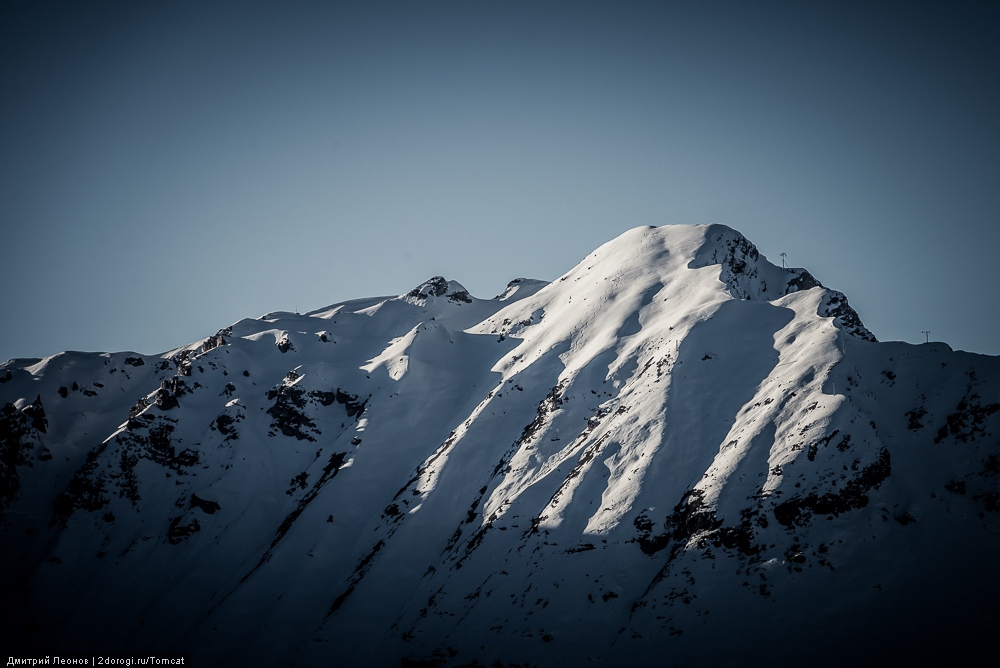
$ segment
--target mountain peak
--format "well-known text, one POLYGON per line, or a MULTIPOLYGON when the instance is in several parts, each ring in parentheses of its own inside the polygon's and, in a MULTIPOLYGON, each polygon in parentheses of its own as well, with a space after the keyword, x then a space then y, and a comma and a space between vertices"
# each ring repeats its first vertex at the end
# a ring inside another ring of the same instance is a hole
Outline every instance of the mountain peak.
POLYGON ((497 299, 475 299, 458 283, 436 275, 400 296, 356 299, 302 315, 281 312, 239 323, 160 356, 76 353, 0 364, 0 593, 23 613, 0 631, 3 646, 42 651, 123 652, 144 647, 178 647, 207 663, 292 663, 300 665, 504 665, 649 664, 668 656, 679 664, 746 662, 748 649, 803 614, 811 621, 767 646, 759 661, 791 663, 850 636, 844 662, 888 638, 906 638, 922 623, 955 646, 953 632, 986 639, 997 623, 994 555, 999 552, 1000 358, 955 353, 943 347, 874 342, 842 294, 824 287, 805 270, 776 268, 737 230, 711 225, 636 228, 603 245, 552 283, 516 278, 497 299), (844 610, 872 610, 879 622, 846 614, 844 610), (944 618, 926 606, 950 603, 944 618))
POLYGON ((561 322, 570 323, 580 319, 607 329, 605 336, 615 338, 615 332, 630 330, 623 323, 633 317, 636 309, 649 311, 644 318, 664 309, 674 315, 684 312, 693 313, 726 299, 774 303, 789 295, 816 288, 822 292, 814 314, 833 319, 834 326, 854 337, 867 341, 876 341, 842 293, 827 289, 805 269, 779 267, 768 261, 743 234, 725 225, 678 225, 636 227, 605 243, 558 279, 529 295, 516 295, 511 305, 492 320, 511 320, 512 326, 495 328, 505 337, 519 327, 515 324, 532 320, 536 312, 559 313, 561 322))
POLYGON ((835 325, 854 337, 876 343, 876 337, 864 326, 859 315, 849 304, 846 296, 842 293, 825 288, 810 272, 802 268, 782 268, 768 261, 758 250, 754 244, 741 233, 727 226, 715 224, 705 226, 705 243, 700 247, 689 267, 694 268, 713 265, 721 266, 719 280, 724 283, 732 296, 737 299, 773 301, 789 294, 813 288, 820 288, 828 292, 819 311, 820 316, 834 318, 835 325))
POLYGON ((434 276, 402 296, 406 301, 422 305, 431 300, 442 297, 453 303, 472 303, 473 299, 464 286, 456 281, 450 281, 442 276, 434 276))

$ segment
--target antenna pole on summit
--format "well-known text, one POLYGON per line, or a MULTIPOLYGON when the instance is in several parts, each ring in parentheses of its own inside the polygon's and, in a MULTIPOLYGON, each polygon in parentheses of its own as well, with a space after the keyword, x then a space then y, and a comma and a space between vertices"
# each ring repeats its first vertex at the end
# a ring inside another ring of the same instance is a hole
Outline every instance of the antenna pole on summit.
POLYGON ((925 330, 920 333, 926 334, 925 335, 925 343, 928 343, 929 341, 929 336, 930 332, 929 330, 925 330))
POLYGON ((782 259, 782 269, 787 271, 787 267, 785 259, 787 257, 787 253, 785 252, 781 252, 780 255, 782 259))

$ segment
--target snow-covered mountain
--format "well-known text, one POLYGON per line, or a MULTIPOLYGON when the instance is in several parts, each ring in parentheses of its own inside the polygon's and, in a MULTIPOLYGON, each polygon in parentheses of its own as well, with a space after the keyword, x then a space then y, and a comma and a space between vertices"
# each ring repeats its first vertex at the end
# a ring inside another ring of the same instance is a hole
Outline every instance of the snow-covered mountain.
POLYGON ((496 299, 475 299, 459 283, 436 277, 402 295, 349 301, 306 314, 272 312, 159 356, 70 352, 0 365, 0 488, 3 601, 13 619, 2 627, 4 646, 50 652, 189 652, 210 664, 379 665, 687 665, 698 663, 836 662, 976 647, 997 624, 1000 587, 1000 358, 951 351, 945 344, 878 343, 841 293, 825 288, 805 270, 776 268, 741 234, 722 225, 635 228, 601 247, 552 284, 517 278, 496 299))

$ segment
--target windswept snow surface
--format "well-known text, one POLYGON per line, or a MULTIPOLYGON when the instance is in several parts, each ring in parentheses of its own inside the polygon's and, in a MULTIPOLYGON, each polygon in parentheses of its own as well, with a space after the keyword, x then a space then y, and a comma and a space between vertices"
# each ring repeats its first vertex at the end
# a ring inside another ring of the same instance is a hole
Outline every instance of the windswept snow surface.
POLYGON ((1000 552, 1000 359, 952 351, 942 344, 877 343, 842 294, 823 287, 806 270, 775 267, 733 229, 712 225, 635 228, 601 247, 552 284, 517 278, 494 300, 476 299, 456 282, 436 277, 400 296, 349 301, 303 315, 282 312, 236 323, 216 335, 162 355, 68 353, 0 364, 0 497, 4 602, 19 619, 3 627, 4 646, 49 652, 186 652, 218 664, 371 665, 610 665, 634 662, 669 664, 869 661, 976 647, 998 620, 996 559, 1000 552))

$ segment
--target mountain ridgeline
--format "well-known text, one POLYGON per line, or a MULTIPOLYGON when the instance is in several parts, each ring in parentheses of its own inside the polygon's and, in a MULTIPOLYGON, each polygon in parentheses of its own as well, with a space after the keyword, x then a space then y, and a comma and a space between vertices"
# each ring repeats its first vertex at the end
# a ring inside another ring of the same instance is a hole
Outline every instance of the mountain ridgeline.
POLYGON ((205 339, 159 355, 65 352, 43 359, 14 359, 0 365, 0 592, 10 620, 0 634, 4 647, 41 652, 187 652, 207 665, 616 665, 769 664, 775 661, 853 664, 981 647, 1000 619, 995 558, 1000 552, 1000 358, 953 351, 944 344, 878 343, 842 294, 824 287, 805 270, 775 267, 738 231, 712 225, 635 228, 601 247, 553 283, 517 278, 496 299, 477 299, 456 282, 437 277, 399 296, 352 300, 302 315, 282 311, 238 322, 205 339))

